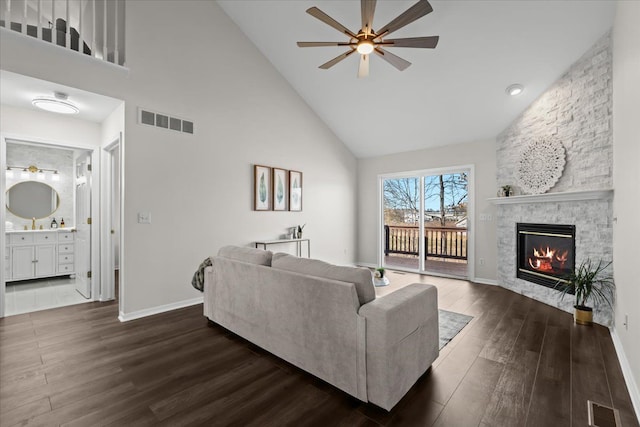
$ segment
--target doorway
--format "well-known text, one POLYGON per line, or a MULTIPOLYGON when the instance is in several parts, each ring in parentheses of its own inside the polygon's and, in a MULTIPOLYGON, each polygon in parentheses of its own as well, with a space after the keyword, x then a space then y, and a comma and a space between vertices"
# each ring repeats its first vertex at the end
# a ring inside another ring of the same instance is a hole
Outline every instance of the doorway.
POLYGON ((101 301, 105 301, 115 299, 119 300, 120 308, 122 303, 120 288, 122 284, 119 273, 122 261, 122 221, 123 211, 122 196, 123 192, 122 165, 122 152, 123 140, 121 132, 110 144, 103 148, 103 181, 102 179, 104 200, 102 214, 103 220, 102 243, 102 273, 103 283, 101 301))
POLYGON ((472 234, 470 229, 473 200, 472 188, 473 166, 455 167, 385 175, 379 177, 381 194, 380 201, 381 221, 380 244, 380 264, 387 268, 448 277, 463 278, 473 277, 470 259, 472 255, 472 234))
POLYGON ((86 273, 99 264, 96 247, 92 242, 94 232, 89 227, 82 234, 78 223, 79 217, 86 217, 91 224, 91 215, 98 205, 91 202, 91 187, 84 191, 85 207, 80 211, 77 198, 81 193, 77 191, 79 180, 76 171, 77 159, 83 157, 86 165, 91 164, 99 155, 98 151, 35 139, 30 140, 2 137, 0 147, 3 157, 3 173, 0 177, 3 188, 31 188, 46 189, 46 194, 31 190, 23 194, 1 193, 0 199, 7 207, 2 214, 2 251, 5 262, 0 292, 2 305, 0 315, 13 315, 93 301, 93 285, 99 286, 99 282, 92 284, 86 280, 86 273), (25 202, 24 206, 16 205, 21 199, 25 202), (32 213, 22 210, 39 208, 32 213))

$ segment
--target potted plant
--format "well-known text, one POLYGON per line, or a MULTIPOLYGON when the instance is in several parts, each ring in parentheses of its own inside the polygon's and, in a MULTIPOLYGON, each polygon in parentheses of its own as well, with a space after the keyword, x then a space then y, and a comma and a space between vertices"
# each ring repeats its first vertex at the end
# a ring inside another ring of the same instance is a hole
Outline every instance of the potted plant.
POLYGON ((612 275, 606 271, 612 262, 604 263, 601 259, 596 266, 588 258, 573 272, 563 281, 559 281, 555 288, 562 290, 561 299, 568 293, 575 295, 574 316, 575 323, 582 325, 592 325, 593 315, 593 308, 587 305, 590 300, 596 305, 601 304, 605 304, 613 308, 615 284, 612 275))
POLYGON ((375 277, 379 279, 382 279, 384 276, 385 269, 381 267, 375 270, 375 277))
POLYGON ((506 197, 510 197, 512 193, 512 189, 511 185, 504 185, 501 187, 502 191, 502 195, 506 197))

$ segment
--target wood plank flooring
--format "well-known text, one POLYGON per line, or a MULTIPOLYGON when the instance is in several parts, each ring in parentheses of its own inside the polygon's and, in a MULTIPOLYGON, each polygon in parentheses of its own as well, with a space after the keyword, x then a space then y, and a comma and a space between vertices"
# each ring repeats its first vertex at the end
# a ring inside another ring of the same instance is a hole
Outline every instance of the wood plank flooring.
POLYGON ((283 361, 217 325, 207 324, 200 305, 125 323, 117 321, 117 303, 89 303, 0 319, 0 425, 7 427, 16 425, 43 426, 168 426, 201 425, 240 426, 461 426, 586 426, 587 398, 620 409, 624 427, 639 427, 607 328, 574 326, 571 315, 501 288, 449 279, 388 272, 392 285, 377 291, 381 295, 413 282, 433 283, 439 289, 439 307, 475 316, 471 323, 443 349, 431 368, 391 412, 363 403, 283 361))

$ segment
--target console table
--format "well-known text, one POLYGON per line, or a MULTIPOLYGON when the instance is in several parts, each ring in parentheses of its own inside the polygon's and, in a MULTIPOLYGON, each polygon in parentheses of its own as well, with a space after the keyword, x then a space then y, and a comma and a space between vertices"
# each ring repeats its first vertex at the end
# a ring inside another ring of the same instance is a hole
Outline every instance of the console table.
POLYGON ((271 245, 289 243, 296 243, 296 254, 298 257, 302 257, 302 243, 305 242, 307 243, 307 257, 310 258, 310 239, 299 239, 282 239, 259 241, 254 242, 257 249, 261 244, 266 251, 267 246, 271 245))

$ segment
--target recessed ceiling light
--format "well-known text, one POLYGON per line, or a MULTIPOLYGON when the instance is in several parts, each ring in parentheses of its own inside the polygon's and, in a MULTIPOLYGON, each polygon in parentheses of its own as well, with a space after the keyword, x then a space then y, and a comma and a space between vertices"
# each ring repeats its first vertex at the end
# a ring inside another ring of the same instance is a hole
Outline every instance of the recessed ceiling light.
POLYGON ((58 92, 54 92, 54 97, 38 97, 32 100, 32 104, 37 107, 44 110, 56 113, 65 114, 75 114, 79 113, 79 110, 74 104, 67 100, 68 96, 66 94, 58 92))
POLYGON ((524 87, 520 84, 512 84, 506 88, 506 93, 512 96, 516 96, 520 94, 524 91, 524 87))

